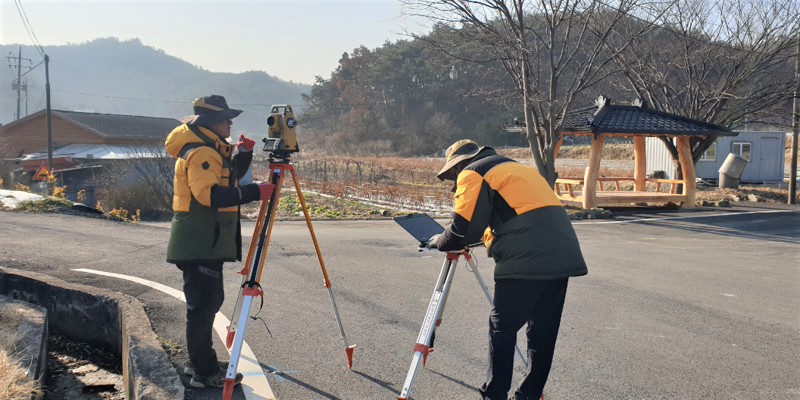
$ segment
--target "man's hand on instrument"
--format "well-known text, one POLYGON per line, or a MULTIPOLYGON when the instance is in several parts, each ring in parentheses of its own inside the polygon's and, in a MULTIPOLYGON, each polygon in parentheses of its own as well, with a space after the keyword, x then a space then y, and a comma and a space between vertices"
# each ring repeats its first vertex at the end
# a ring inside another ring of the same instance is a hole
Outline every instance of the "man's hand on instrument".
POLYGON ((271 196, 275 188, 275 185, 271 183, 265 183, 259 183, 257 184, 260 194, 260 200, 264 201, 268 200, 271 196))
POLYGON ((242 134, 240 134, 239 139, 237 143, 237 148, 239 152, 248 152, 252 151, 255 145, 255 141, 246 137, 242 134))
POLYGON ((425 248, 431 250, 438 250, 438 242, 441 235, 442 234, 436 234, 438 235, 433 235, 428 241, 426 244, 425 248))

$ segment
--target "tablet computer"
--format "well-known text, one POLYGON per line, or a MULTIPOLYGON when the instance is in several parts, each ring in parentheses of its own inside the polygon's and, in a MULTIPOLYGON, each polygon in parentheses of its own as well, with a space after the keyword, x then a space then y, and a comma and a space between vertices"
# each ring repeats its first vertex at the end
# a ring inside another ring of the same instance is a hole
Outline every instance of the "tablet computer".
POLYGON ((420 242, 420 246, 424 247, 429 239, 434 235, 443 233, 445 229, 428 215, 426 214, 411 214, 411 215, 394 218, 394 221, 398 224, 411 235, 420 242))

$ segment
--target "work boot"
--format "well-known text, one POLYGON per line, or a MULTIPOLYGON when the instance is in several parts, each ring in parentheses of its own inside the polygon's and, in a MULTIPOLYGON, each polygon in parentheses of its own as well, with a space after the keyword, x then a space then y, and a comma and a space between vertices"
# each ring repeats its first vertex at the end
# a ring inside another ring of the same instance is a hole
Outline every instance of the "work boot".
MULTIPOLYGON (((226 374, 226 370, 218 370, 217 372, 209 376, 205 376, 196 374, 193 375, 189 385, 196 388, 219 387, 224 387, 225 381, 224 379, 226 374)), ((240 373, 236 373, 234 385, 237 385, 241 383, 243 379, 243 375, 240 373)))

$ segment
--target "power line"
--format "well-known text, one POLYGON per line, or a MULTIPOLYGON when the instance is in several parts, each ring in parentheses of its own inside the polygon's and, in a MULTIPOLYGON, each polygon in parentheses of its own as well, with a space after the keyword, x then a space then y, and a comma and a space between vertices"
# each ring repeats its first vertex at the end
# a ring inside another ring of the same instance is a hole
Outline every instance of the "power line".
POLYGON ((108 98, 126 100, 142 101, 151 102, 165 103, 184 104, 191 104, 191 102, 181 101, 153 100, 155 99, 144 99, 128 97, 112 96, 107 95, 93 94, 78 92, 66 91, 62 90, 52 89, 52 91, 57 92, 73 94, 77 94, 87 96, 108 98))
POLYGON ((19 14, 25 27, 28 34, 33 44, 40 56, 44 57, 45 53, 36 36, 28 19, 20 0, 14 0, 19 14))
MULTIPOLYGON (((62 90, 52 89, 52 91, 57 92, 82 95, 87 96, 109 98, 114 99, 163 103, 182 104, 191 104, 191 102, 183 101, 174 101, 150 99, 143 99, 139 98, 115 96, 68 91, 62 90)), ((434 101, 456 100, 460 97, 443 97, 441 98, 429 98, 417 100, 401 100, 381 102, 347 103, 348 106, 382 105, 386 104, 415 103, 420 103, 434 101)), ((231 106, 239 107, 248 106, 257 106, 270 107, 276 104, 258 103, 231 103, 231 106)), ((288 104, 293 107, 301 107, 306 105, 294 104, 288 104)))
POLYGON ((46 93, 44 92, 43 91, 41 98, 40 96, 40 100, 37 103, 36 107, 34 108, 36 111, 44 98, 46 93))

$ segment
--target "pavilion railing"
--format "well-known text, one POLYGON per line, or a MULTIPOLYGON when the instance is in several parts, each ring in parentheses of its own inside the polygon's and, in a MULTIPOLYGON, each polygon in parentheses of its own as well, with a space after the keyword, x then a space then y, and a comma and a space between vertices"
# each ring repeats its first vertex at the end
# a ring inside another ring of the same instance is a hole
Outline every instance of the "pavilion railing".
MULTIPOLYGON (((569 193, 570 197, 574 197, 574 193, 573 186, 579 185, 584 186, 584 178, 557 178, 555 184, 555 191, 558 196, 562 196, 562 185, 564 185, 564 189, 569 193)), ((655 183, 655 192, 660 192, 662 184, 669 184, 669 194, 675 194, 677 188, 679 184, 683 184, 684 180, 657 179, 655 178, 646 178, 645 183, 655 183)), ((603 184, 605 182, 614 182, 616 191, 621 191, 620 182, 630 181, 635 183, 635 178, 631 177, 606 177, 602 178, 598 178, 598 191, 605 191, 603 184)))

